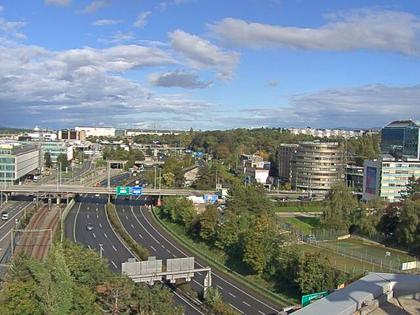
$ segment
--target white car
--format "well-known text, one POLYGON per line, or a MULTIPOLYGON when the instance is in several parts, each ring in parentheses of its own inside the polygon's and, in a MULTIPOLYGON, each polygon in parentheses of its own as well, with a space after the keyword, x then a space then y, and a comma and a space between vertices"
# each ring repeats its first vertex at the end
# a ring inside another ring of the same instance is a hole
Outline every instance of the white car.
POLYGON ((9 218, 9 214, 7 212, 3 212, 1 217, 2 221, 7 221, 9 218))

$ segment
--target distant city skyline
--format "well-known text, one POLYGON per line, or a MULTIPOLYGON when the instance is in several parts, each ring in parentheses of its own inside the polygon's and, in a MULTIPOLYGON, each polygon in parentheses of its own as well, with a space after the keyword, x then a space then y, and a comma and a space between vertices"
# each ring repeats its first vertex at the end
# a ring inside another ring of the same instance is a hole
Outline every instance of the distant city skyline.
POLYGON ((155 128, 187 130, 191 128, 204 130, 219 129, 270 127, 352 128, 359 129, 379 128, 394 120, 420 118, 420 6, 417 2, 383 1, 325 1, 233 0, 221 2, 208 0, 117 1, 109 0, 80 1, 74 0, 46 0, 42 1, 0 0, 0 126, 32 128, 36 125, 56 129, 85 125, 92 126, 112 126, 119 129, 138 128, 151 129, 155 128))

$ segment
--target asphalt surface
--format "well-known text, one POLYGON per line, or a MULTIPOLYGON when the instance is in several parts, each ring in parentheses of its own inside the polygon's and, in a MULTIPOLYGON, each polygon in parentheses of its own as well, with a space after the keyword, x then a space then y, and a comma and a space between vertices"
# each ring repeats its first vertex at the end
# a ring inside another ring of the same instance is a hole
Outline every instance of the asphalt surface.
POLYGON ((11 237, 11 231, 15 226, 17 221, 24 213, 24 208, 29 205, 29 201, 9 201, 8 203, 4 204, 0 212, 7 211, 9 215, 9 219, 6 221, 0 221, 0 263, 7 263, 10 257, 11 251, 10 247, 11 237))
MULTIPOLYGON (((111 270, 117 273, 121 273, 121 264, 134 256, 123 244, 116 235, 111 226, 106 214, 105 207, 107 200, 105 197, 91 197, 81 196, 70 211, 65 221, 65 234, 68 239, 81 243, 89 248, 98 252, 100 251, 100 243, 103 247, 102 255, 108 259, 109 266, 111 270), (93 227, 92 232, 86 228, 89 222, 93 227)), ((174 298, 175 303, 184 307, 185 314, 202 314, 183 297, 175 293, 174 298)), ((116 183, 127 176, 123 174, 119 177, 114 179, 116 183)))
MULTIPOLYGON (((120 198, 116 200, 117 212, 125 228, 136 241, 146 247, 149 251, 150 255, 156 256, 157 259, 162 259, 193 256, 181 245, 157 225, 151 214, 150 210, 143 206, 146 200, 139 198, 135 200, 127 200, 120 198)), ((276 314, 281 309, 281 305, 274 305, 269 301, 264 300, 255 294, 233 279, 213 269, 212 274, 213 286, 217 287, 222 295, 225 302, 229 304, 240 313, 245 314, 276 314)), ((197 274, 192 281, 191 285, 194 290, 203 291, 203 282, 204 274, 197 274)), ((195 256, 196 268, 202 268, 208 266, 202 261, 195 256)))

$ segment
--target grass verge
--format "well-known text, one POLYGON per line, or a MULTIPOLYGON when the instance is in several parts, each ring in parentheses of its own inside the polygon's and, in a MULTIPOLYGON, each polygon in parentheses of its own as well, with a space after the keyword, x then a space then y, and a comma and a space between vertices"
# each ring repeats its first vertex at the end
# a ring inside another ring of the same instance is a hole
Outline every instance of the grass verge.
POLYGON ((125 243, 127 247, 129 247, 139 258, 143 260, 147 260, 149 254, 148 250, 136 242, 129 234, 125 229, 122 224, 117 214, 116 209, 114 204, 108 203, 106 207, 106 211, 110 222, 114 228, 115 232, 119 234, 125 243))
POLYGON ((176 229, 166 221, 162 220, 158 215, 159 208, 153 208, 152 212, 153 216, 159 225, 160 225, 175 239, 185 247, 192 253, 206 262, 209 266, 227 274, 246 287, 258 293, 276 304, 283 306, 288 306, 296 302, 296 301, 276 293, 275 293, 264 287, 255 283, 251 283, 250 279, 232 270, 222 263, 223 259, 220 255, 214 255, 208 248, 204 248, 204 245, 193 241, 184 234, 180 233, 179 229, 176 229))

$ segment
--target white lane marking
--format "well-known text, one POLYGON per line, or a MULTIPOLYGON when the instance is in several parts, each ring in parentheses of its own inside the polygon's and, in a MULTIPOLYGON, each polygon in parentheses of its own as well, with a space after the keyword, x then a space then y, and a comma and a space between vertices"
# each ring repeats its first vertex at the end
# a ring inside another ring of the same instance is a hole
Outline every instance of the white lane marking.
POLYGON ((228 294, 235 298, 236 298, 236 296, 230 292, 228 294))
POLYGON ((89 214, 86 215, 87 219, 91 218, 90 217, 89 214))
POLYGON ((96 236, 95 233, 92 233, 93 236, 96 240, 96 236))
POLYGON ((201 276, 202 276, 202 273, 200 272, 196 272, 201 276))
POLYGON ((123 207, 122 212, 125 213, 125 209, 123 207))
POLYGON ((96 214, 97 219, 99 219, 99 214, 96 214))
POLYGON ((156 249, 152 246, 150 246, 152 250, 156 252, 156 249))
POLYGON ((217 285, 217 288, 220 290, 225 290, 223 288, 217 285))
POLYGON ((127 220, 129 220, 127 215, 125 216, 127 220))
POLYGON ((114 250, 115 251, 117 251, 117 249, 113 244, 112 247, 114 250))
POLYGON ((251 305, 244 301, 242 301, 242 303, 249 307, 251 307, 251 305))
MULTIPOLYGON (((133 207, 134 206, 131 206, 131 210, 133 214, 135 219, 139 224, 146 232, 147 233, 151 236, 151 238, 157 242, 159 244, 161 243, 146 229, 137 217, 134 212, 133 207)), ((141 211, 140 211, 141 213, 143 212, 141 211)))
POLYGON ((91 250, 92 249, 90 245, 88 245, 88 248, 91 250))
POLYGON ((118 268, 114 261, 111 260, 112 265, 117 269, 118 269, 118 268))
POLYGON ((138 234, 141 239, 143 239, 143 237, 140 233, 138 234))
MULTIPOLYGON (((253 296, 248 293, 235 285, 231 283, 222 277, 215 273, 211 275, 218 278, 222 281, 226 283, 234 288, 240 292, 253 299, 262 305, 276 312, 278 311, 264 302, 253 296)), ((189 256, 188 255, 176 246, 160 233, 147 219, 144 215, 142 211, 140 211, 141 214, 146 221, 153 230, 154 230, 164 239, 176 249, 185 256, 189 256)), ((132 209, 132 211, 136 219, 143 227, 146 231, 150 234, 139 221, 132 209)), ((204 268, 204 266, 197 262, 195 263, 202 268, 204 268)), ((173 257, 177 257, 174 254, 173 257)))
POLYGON ((100 223, 99 222, 99 227, 102 228, 102 224, 100 223))
POLYGON ((96 208, 96 212, 98 212, 98 208, 96 208))
POLYGON ((242 314, 245 314, 243 312, 236 307, 230 303, 228 304, 238 312, 242 314))
POLYGON ((194 279, 193 278, 193 282, 198 283, 196 284, 200 285, 200 283, 194 279))
POLYGON ((131 225, 131 226, 134 230, 134 225, 132 224, 131 225))
POLYGON ((162 248, 165 248, 164 245, 161 245, 162 248))
POLYGON ((73 236, 74 242, 77 242, 76 237, 76 227, 77 219, 82 203, 79 203, 79 206, 75 216, 73 227, 73 236))
POLYGON ((265 313, 259 310, 258 311, 259 313, 263 315, 265 315, 265 313))
POLYGON ((179 295, 176 291, 172 291, 176 296, 182 300, 192 308, 198 312, 199 314, 204 315, 206 314, 203 313, 198 309, 193 305, 195 304, 191 304, 191 302, 186 299, 186 298, 181 295, 179 295))
POLYGON ((105 239, 106 238, 108 238, 107 234, 104 232, 105 239))
POLYGON ((166 249, 166 251, 170 254, 171 253, 169 249, 166 249))
POLYGON ((88 211, 90 209, 88 205, 87 208, 88 211))

